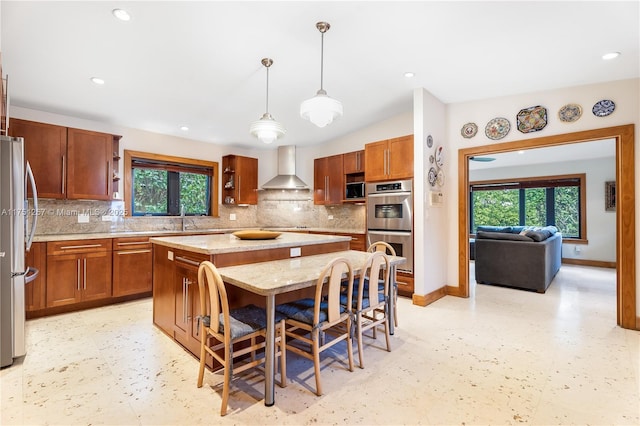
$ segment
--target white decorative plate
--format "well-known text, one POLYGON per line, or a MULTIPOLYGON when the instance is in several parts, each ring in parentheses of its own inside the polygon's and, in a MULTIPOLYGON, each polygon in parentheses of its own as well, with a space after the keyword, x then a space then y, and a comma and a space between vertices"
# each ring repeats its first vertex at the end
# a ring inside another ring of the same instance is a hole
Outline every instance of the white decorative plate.
POLYGON ((436 149, 435 156, 435 160, 436 164, 438 167, 442 167, 444 163, 444 159, 443 148, 442 146, 438 146, 436 149))
POLYGON ((433 139, 431 135, 428 135, 426 141, 427 147, 430 148, 433 146, 433 139))
POLYGON ((613 113, 615 109, 615 103, 611 100, 602 100, 593 105, 592 111, 593 114, 598 117, 604 117, 609 115, 613 113))
POLYGON ((461 135, 465 138, 470 138, 474 137, 477 133, 478 128, 476 124, 472 122, 471 122, 464 124, 461 130, 461 135))
POLYGON ((444 173, 442 169, 439 169, 437 173, 436 182, 440 187, 444 186, 444 173))
POLYGON ((434 164, 435 160, 435 159, 434 155, 430 155, 429 158, 429 160, 430 164, 434 164))
POLYGON ((431 186, 435 186, 437 178, 436 168, 432 167, 429 169, 428 176, 428 181, 431 186))
POLYGON ((558 118, 559 116, 560 121, 567 123, 574 122, 581 118, 582 112, 582 107, 577 104, 567 104, 560 109, 558 113, 558 118))
POLYGON ((503 138, 509 133, 510 129, 510 122, 505 118, 499 117, 493 119, 489 121, 485 128, 485 135, 490 139, 494 140, 498 140, 503 138))

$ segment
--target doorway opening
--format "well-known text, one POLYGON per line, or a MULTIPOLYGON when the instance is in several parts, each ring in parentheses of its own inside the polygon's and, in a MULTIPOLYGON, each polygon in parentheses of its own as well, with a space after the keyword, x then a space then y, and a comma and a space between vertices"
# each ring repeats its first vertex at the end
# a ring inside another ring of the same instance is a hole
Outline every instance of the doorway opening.
POLYGON ((470 157, 534 148, 550 147, 606 139, 614 139, 616 147, 616 184, 617 188, 616 203, 616 279, 617 321, 619 326, 629 329, 640 329, 636 316, 635 225, 635 195, 634 128, 634 124, 626 125, 510 142, 460 149, 458 155, 458 169, 459 173, 458 190, 459 217, 458 224, 458 278, 458 286, 454 296, 469 297, 469 246, 468 242, 469 218, 469 199, 468 195, 469 177, 468 163, 470 157))

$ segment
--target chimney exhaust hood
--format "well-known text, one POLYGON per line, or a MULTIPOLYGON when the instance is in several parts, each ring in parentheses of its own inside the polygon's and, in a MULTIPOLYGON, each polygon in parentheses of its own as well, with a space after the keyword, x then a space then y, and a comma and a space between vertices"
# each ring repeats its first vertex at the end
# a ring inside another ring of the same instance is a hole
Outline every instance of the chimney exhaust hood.
POLYGON ((273 178, 263 185, 262 186, 263 189, 309 189, 307 185, 299 178, 295 175, 296 171, 296 154, 294 145, 278 146, 278 175, 273 178))

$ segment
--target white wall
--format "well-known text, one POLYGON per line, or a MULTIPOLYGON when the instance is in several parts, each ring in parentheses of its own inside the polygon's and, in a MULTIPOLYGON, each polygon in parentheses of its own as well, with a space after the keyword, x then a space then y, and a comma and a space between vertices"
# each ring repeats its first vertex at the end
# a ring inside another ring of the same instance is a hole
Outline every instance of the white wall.
MULTIPOLYGON (((524 140, 553 135, 622 125, 635 124, 635 144, 637 148, 640 138, 640 79, 631 79, 591 85, 571 87, 548 91, 475 101, 466 103, 453 104, 447 105, 447 137, 452 158, 457 159, 459 149, 496 143, 484 135, 484 127, 488 121, 495 117, 507 117, 512 125, 512 130, 501 142, 524 140), (549 124, 541 131, 528 135, 520 133, 513 127, 518 110, 536 105, 547 107, 549 124), (566 103, 577 103, 583 107, 583 115, 576 123, 561 123, 557 118, 557 111, 566 103), (591 112, 592 107, 598 100, 609 99, 616 101, 616 111, 608 117, 596 117, 591 112), (479 128, 478 135, 471 139, 464 139, 460 133, 461 127, 468 122, 475 122, 479 128)), ((458 273, 457 218, 452 216, 448 224, 448 239, 453 243, 449 246, 446 266, 449 285, 456 286, 459 281, 458 273)), ((452 188, 457 188, 458 182, 457 163, 454 159, 447 183, 452 188)), ((457 197, 447 197, 446 201, 450 211, 455 212, 457 208, 457 197)), ((636 196, 636 223, 640 223, 640 197, 636 196)), ((637 311, 640 312, 640 288, 636 282, 636 299, 637 311)), ((640 149, 635 149, 635 163, 640 165, 640 149)), ((640 259, 640 244, 636 244, 636 260, 640 259)), ((635 183, 639 182, 639 174, 636 170, 635 183)))
POLYGON ((502 167, 470 171, 469 180, 474 181, 542 176, 555 176, 565 174, 573 174, 586 173, 586 212, 588 245, 563 243, 562 258, 570 258, 614 262, 616 258, 616 221, 615 212, 605 211, 605 200, 604 181, 615 181, 615 147, 610 157, 590 160, 568 161, 513 167, 502 167), (580 254, 575 252, 576 246, 580 250, 580 254))

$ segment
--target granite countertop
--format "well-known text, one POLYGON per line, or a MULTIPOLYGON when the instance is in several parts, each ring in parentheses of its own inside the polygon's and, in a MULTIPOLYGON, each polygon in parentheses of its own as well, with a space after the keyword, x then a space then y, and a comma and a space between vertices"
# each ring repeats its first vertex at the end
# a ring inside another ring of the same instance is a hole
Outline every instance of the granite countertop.
POLYGON ((215 254, 229 253, 289 247, 331 243, 345 241, 350 241, 350 237, 344 236, 337 236, 318 234, 310 234, 291 232, 284 232, 275 239, 263 240, 242 240, 230 234, 197 235, 185 236, 155 237, 150 239, 152 243, 183 250, 210 255, 215 254))
MULTIPOLYGON (((110 232, 100 233, 51 234, 35 235, 33 242, 39 242, 62 241, 92 239, 114 238, 144 236, 186 236, 200 234, 212 234, 229 233, 247 228, 213 228, 209 229, 197 229, 182 231, 177 230, 135 231, 110 232)), ((257 227, 249 229, 257 229, 272 230, 280 232, 301 232, 306 231, 336 233, 346 233, 363 234, 367 232, 363 230, 343 229, 309 228, 302 227, 257 227)))

